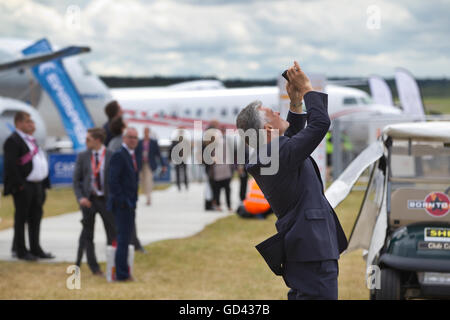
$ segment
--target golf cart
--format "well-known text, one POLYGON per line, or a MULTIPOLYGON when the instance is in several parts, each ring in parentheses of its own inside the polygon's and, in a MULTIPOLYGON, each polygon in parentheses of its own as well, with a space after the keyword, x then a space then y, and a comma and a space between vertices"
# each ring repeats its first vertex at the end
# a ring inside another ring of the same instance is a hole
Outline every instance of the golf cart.
POLYGON ((382 136, 358 156, 325 193, 333 207, 345 198, 360 175, 368 167, 370 171, 370 177, 361 208, 350 237, 347 252, 361 248, 365 250, 367 284, 370 289, 370 298, 375 299, 444 298, 450 298, 450 122, 417 122, 390 125, 384 128, 382 136))

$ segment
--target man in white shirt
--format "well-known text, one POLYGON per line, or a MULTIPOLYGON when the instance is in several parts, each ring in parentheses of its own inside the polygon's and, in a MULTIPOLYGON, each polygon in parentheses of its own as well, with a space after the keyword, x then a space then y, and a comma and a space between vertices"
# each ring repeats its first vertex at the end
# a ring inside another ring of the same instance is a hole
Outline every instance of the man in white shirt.
POLYGON ((4 146, 5 166, 5 195, 12 194, 13 196, 15 208, 14 224, 13 255, 21 259, 29 261, 34 261, 39 258, 44 259, 54 258, 53 254, 44 252, 39 244, 40 224, 43 213, 43 204, 45 200, 45 189, 50 187, 48 175, 49 169, 46 155, 42 149, 38 146, 33 136, 35 129, 35 124, 28 113, 19 111, 15 116, 14 121, 16 129, 5 142, 4 146), (28 222, 30 249, 28 250, 25 245, 24 226, 28 222))

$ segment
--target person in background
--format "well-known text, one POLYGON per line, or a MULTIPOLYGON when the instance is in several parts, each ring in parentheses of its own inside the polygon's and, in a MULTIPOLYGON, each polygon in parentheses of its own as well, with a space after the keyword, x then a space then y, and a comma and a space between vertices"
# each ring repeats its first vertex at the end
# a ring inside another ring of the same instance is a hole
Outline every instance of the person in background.
POLYGON ((111 120, 110 126, 109 126, 112 137, 108 144, 107 143, 107 148, 114 152, 120 149, 122 145, 123 141, 122 140, 122 135, 126 127, 126 123, 123 120, 122 116, 118 116, 111 120))
POLYGON ((239 176, 240 181, 240 185, 239 196, 241 203, 245 200, 247 192, 248 180, 248 174, 245 168, 245 164, 249 157, 249 146, 240 140, 235 142, 235 147, 236 153, 234 158, 235 166, 239 176), (243 157, 243 159, 239 158, 243 157))
POLYGON ((215 142, 217 148, 221 148, 222 154, 218 152, 214 155, 213 176, 214 182, 214 186, 213 190, 214 196, 214 201, 216 205, 215 210, 221 211, 220 197, 221 189, 225 189, 226 202, 228 211, 232 212, 231 203, 231 194, 230 185, 233 172, 232 167, 232 160, 227 152, 227 138, 224 127, 221 127, 221 135, 217 135, 215 142))
POLYGON ((13 255, 20 259, 28 261, 34 261, 39 258, 44 259, 50 259, 55 257, 50 253, 44 252, 39 243, 40 231, 40 224, 43 213, 42 207, 45 200, 45 189, 50 187, 50 183, 48 175, 49 169, 46 155, 38 145, 35 139, 32 135, 35 130, 35 125, 29 113, 20 111, 15 114, 14 121, 16 129, 7 139, 4 144, 4 195, 12 194, 15 208, 14 221, 14 233, 12 249, 13 255), (29 241, 30 245, 28 250, 25 244, 25 223, 28 224, 29 241))
POLYGON ((128 258, 128 246, 132 238, 133 229, 135 228, 135 211, 138 198, 138 193, 139 171, 135 152, 138 144, 138 134, 136 128, 128 127, 125 131, 121 148, 112 155, 110 163, 109 178, 108 182, 109 186, 109 195, 107 201, 107 209, 114 213, 117 230, 117 248, 115 257, 116 275, 117 281, 132 281, 133 279, 129 273, 128 258))
POLYGON ((106 115, 108 119, 108 120, 104 125, 103 127, 106 133, 106 137, 104 143, 105 146, 109 146, 108 145, 110 141, 114 136, 115 135, 111 133, 110 129, 110 125, 112 120, 117 117, 122 117, 123 113, 123 111, 121 107, 117 101, 113 100, 106 105, 104 109, 106 115))
MULTIPOLYGON (((205 149, 209 146, 215 144, 215 136, 214 134, 207 138, 206 136, 206 132, 211 129, 212 130, 219 128, 219 122, 216 120, 212 120, 206 130, 203 137, 201 155, 202 163, 204 166, 207 179, 206 192, 205 191, 206 196, 205 203, 205 210, 210 210, 212 211, 217 209, 217 204, 214 197, 215 184, 214 179, 214 164, 211 160, 213 159, 205 159, 205 149)), ((210 156, 214 156, 213 152, 210 156)))
POLYGON ((162 166, 161 172, 163 173, 167 171, 167 165, 164 159, 162 158, 159 146, 157 140, 150 137, 150 128, 145 126, 144 131, 144 138, 140 140, 136 152, 140 155, 139 158, 140 160, 138 164, 140 169, 140 179, 144 192, 146 196, 146 204, 151 206, 151 194, 153 187, 153 172, 158 168, 158 164, 162 166))
POLYGON ((171 146, 169 151, 170 159, 172 159, 172 151, 176 145, 180 144, 185 146, 180 150, 178 154, 174 155, 182 159, 180 163, 174 163, 174 167, 176 172, 176 183, 179 191, 181 191, 181 175, 183 176, 183 180, 187 191, 188 190, 188 186, 187 163, 190 153, 185 154, 184 150, 191 150, 192 146, 190 141, 188 141, 184 131, 184 127, 179 127, 176 133, 175 137, 172 141, 171 146))
POLYGON ((103 221, 107 237, 107 244, 111 246, 116 237, 116 233, 113 214, 106 209, 106 201, 109 189, 108 184, 108 179, 109 163, 113 152, 107 149, 103 143, 106 135, 103 128, 93 128, 88 130, 86 141, 87 150, 78 154, 73 177, 73 186, 74 192, 82 212, 82 229, 79 240, 79 244, 76 265, 80 267, 84 251, 86 251, 88 265, 94 275, 102 276, 104 275, 100 268, 95 255, 94 236, 95 214, 99 213, 103 221))

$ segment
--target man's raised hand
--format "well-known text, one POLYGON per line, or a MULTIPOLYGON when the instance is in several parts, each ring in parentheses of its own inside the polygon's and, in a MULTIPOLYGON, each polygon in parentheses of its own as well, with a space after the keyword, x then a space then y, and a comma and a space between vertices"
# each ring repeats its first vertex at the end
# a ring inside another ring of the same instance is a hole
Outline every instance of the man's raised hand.
POLYGON ((294 61, 294 66, 293 66, 289 68, 287 73, 291 84, 299 90, 299 93, 302 100, 303 96, 308 92, 313 90, 310 80, 300 67, 297 61, 294 61))

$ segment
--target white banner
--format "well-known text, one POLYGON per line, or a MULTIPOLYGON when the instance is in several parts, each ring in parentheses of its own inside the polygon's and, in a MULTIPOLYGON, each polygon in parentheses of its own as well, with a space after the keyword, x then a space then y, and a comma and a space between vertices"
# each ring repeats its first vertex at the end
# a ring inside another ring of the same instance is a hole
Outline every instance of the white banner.
POLYGON ((397 68, 395 74, 395 79, 398 93, 401 105, 403 109, 406 114, 418 116, 423 117, 425 116, 424 107, 423 105, 419 87, 416 81, 412 75, 405 69, 397 68))
POLYGON ((392 106, 394 105, 391 91, 389 87, 384 79, 378 76, 374 75, 370 76, 368 80, 372 98, 376 104, 378 104, 392 106))

